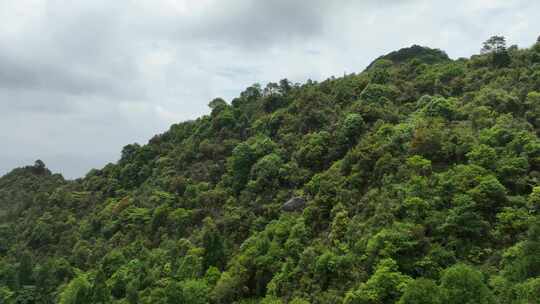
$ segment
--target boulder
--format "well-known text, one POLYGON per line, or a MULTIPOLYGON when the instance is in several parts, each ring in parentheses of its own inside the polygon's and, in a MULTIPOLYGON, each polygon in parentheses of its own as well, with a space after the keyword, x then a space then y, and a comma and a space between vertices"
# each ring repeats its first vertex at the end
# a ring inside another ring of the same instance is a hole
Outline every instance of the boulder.
POLYGON ((306 202, 304 198, 300 197, 293 197, 283 204, 282 209, 283 211, 290 212, 296 211, 303 210, 306 204, 306 202))

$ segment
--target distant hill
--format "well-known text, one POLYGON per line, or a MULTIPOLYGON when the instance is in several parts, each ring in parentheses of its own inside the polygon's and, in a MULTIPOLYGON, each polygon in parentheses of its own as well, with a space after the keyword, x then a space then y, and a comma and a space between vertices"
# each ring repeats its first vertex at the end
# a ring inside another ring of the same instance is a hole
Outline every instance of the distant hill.
POLYGON ((36 202, 36 197, 42 194, 53 190, 65 182, 62 176, 58 174, 54 175, 47 169, 41 161, 37 161, 35 165, 15 169, 9 173, 0 178, 0 219, 8 222, 10 217, 15 217, 19 215, 18 213, 28 208, 36 202), (6 215, 8 219, 2 219, 6 215))
POLYGON ((413 45, 413 46, 401 49, 379 57, 367 66, 366 70, 372 68, 375 63, 381 60, 388 60, 395 64, 399 64, 404 63, 410 60, 414 59, 422 63, 431 64, 450 61, 450 59, 446 53, 438 49, 434 49, 417 45, 413 45))
POLYGON ((120 161, 89 172, 84 178, 68 181, 50 172, 42 162, 15 170, 0 178, 0 303, 133 303, 300 304, 311 303, 376 304, 447 303, 454 304, 539 303, 540 278, 540 43, 526 49, 497 47, 495 51, 454 61, 441 51, 415 45, 383 56, 361 73, 296 85, 288 81, 250 86, 228 103, 219 97, 210 102, 211 113, 192 121, 176 123, 144 145, 131 144, 124 147, 120 161))

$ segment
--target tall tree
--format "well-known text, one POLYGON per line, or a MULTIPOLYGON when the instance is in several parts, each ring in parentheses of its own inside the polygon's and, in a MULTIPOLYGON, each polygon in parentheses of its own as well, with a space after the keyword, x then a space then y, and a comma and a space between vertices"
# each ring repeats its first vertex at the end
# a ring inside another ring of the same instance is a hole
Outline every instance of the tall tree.
POLYGON ((504 36, 498 36, 496 35, 491 37, 483 43, 483 46, 481 50, 481 54, 490 54, 492 59, 492 63, 497 67, 501 67, 506 66, 510 63, 510 57, 507 51, 506 40, 504 36))
POLYGON ((506 38, 503 36, 498 36, 496 35, 491 37, 483 43, 483 48, 482 46, 481 52, 484 54, 493 52, 497 53, 506 51, 506 38))

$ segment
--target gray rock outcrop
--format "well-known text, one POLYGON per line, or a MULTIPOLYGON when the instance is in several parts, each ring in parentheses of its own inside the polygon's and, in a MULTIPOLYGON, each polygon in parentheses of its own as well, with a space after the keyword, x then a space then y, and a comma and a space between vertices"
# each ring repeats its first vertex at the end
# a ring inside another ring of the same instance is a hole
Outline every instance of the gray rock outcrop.
POLYGON ((282 209, 283 211, 290 212, 296 211, 303 210, 306 204, 306 202, 304 198, 300 197, 293 197, 283 204, 282 209))

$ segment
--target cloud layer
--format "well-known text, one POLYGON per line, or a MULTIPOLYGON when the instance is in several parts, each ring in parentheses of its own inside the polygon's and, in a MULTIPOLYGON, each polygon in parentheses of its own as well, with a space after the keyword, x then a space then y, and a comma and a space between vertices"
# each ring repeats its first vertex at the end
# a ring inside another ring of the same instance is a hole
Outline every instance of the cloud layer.
POLYGON ((319 80, 335 75, 359 71, 379 55, 415 43, 444 49, 453 57, 469 56, 477 52, 483 40, 494 34, 504 34, 510 43, 526 47, 533 43, 540 32, 540 22, 537 15, 540 5, 537 1, 466 0, 446 1, 397 0, 369 1, 229 0, 225 1, 211 0, 130 0, 116 1, 94 0, 67 1, 53 0, 2 0, 0 4, 0 115, 0 175, 15 167, 31 163, 40 157, 52 168, 70 178, 82 176, 92 167, 99 167, 118 158, 122 146, 134 142, 145 143, 152 135, 166 130, 171 123, 194 118, 207 112, 207 102, 217 96, 229 99, 239 94, 242 89, 256 82, 264 83, 285 78, 301 82, 309 78, 319 80))

